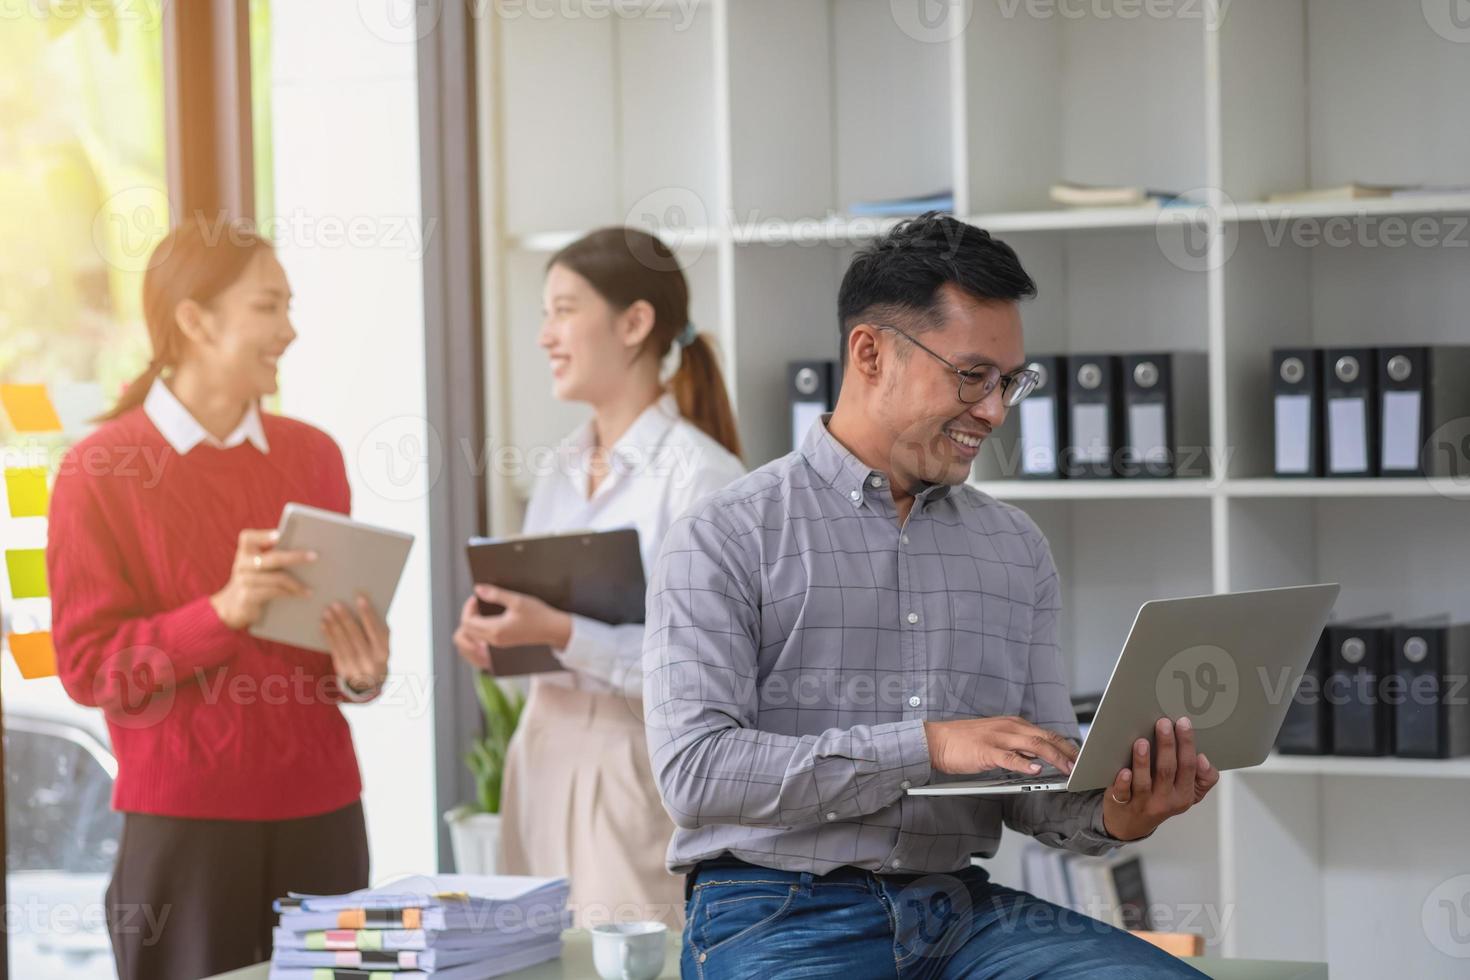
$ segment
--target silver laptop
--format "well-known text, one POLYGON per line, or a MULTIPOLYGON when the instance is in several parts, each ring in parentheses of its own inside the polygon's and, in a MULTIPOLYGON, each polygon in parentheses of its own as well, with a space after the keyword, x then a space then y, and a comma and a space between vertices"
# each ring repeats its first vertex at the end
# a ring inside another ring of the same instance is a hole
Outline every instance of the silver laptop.
POLYGON ((910 795, 977 795, 1053 791, 1081 792, 1105 788, 1131 760, 1132 744, 1140 737, 1152 738, 1157 719, 1189 716, 1195 730, 1197 746, 1220 771, 1259 765, 1270 752, 1296 689, 1338 594, 1339 584, 1316 585, 1145 602, 1140 608, 1069 778, 1056 771, 1029 776, 1009 772, 990 778, 935 783, 907 790, 910 795))

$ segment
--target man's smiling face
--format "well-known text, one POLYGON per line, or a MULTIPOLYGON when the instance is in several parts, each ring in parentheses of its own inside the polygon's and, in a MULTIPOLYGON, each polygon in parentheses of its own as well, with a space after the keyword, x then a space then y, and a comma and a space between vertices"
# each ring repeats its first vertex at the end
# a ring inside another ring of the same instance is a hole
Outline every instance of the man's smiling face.
MULTIPOLYGON (((886 428, 892 440, 891 478, 910 489, 925 484, 957 485, 967 480, 984 439, 1005 420, 1007 411, 1000 385, 977 403, 966 405, 960 398, 957 373, 892 329, 880 330, 881 342, 891 345, 891 356, 881 359, 887 369, 881 386, 875 419, 886 428)), ((1005 375, 1025 366, 1020 310, 1016 302, 978 299, 949 284, 942 289, 939 325, 925 329, 899 323, 892 324, 960 369, 994 365, 1005 375)))

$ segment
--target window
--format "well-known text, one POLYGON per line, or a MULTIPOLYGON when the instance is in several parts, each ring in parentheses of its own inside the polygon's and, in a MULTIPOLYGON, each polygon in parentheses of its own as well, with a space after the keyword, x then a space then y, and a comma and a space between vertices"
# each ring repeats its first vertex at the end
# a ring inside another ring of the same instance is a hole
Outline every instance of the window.
POLYGON ((49 637, 50 611, 43 566, 48 488, 61 454, 148 360, 149 348, 140 308, 142 279, 148 254, 167 230, 162 0, 26 1, 0 10, 0 15, 0 278, 0 494, 0 538, 5 554, 0 566, 0 688, 6 722, 7 885, 14 921, 10 936, 12 977, 101 979, 115 975, 101 908, 121 818, 110 810, 111 777, 101 716, 71 704, 54 676, 49 637))

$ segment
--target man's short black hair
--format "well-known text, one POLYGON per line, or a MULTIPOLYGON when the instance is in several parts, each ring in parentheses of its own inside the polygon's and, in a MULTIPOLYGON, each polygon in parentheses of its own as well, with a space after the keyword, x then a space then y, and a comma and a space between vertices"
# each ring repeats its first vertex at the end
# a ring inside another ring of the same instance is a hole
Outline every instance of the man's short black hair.
POLYGON ((918 332, 939 326, 943 320, 941 289, 947 283, 980 300, 1018 301, 1036 296, 1037 285, 1023 268, 1013 248, 984 231, 948 215, 932 211, 899 224, 855 255, 841 283, 838 306, 844 360, 850 329, 860 322, 890 322, 918 332))

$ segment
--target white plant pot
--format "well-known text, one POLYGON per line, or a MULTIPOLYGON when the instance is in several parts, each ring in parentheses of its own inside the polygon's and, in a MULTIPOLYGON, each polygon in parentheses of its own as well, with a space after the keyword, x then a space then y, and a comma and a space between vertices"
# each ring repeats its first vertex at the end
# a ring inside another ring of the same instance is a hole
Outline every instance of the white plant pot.
POLYGON ((492 875, 497 873, 501 834, 501 815, 474 811, 464 807, 458 807, 445 813, 445 820, 449 827, 454 861, 457 873, 479 875, 492 875))

